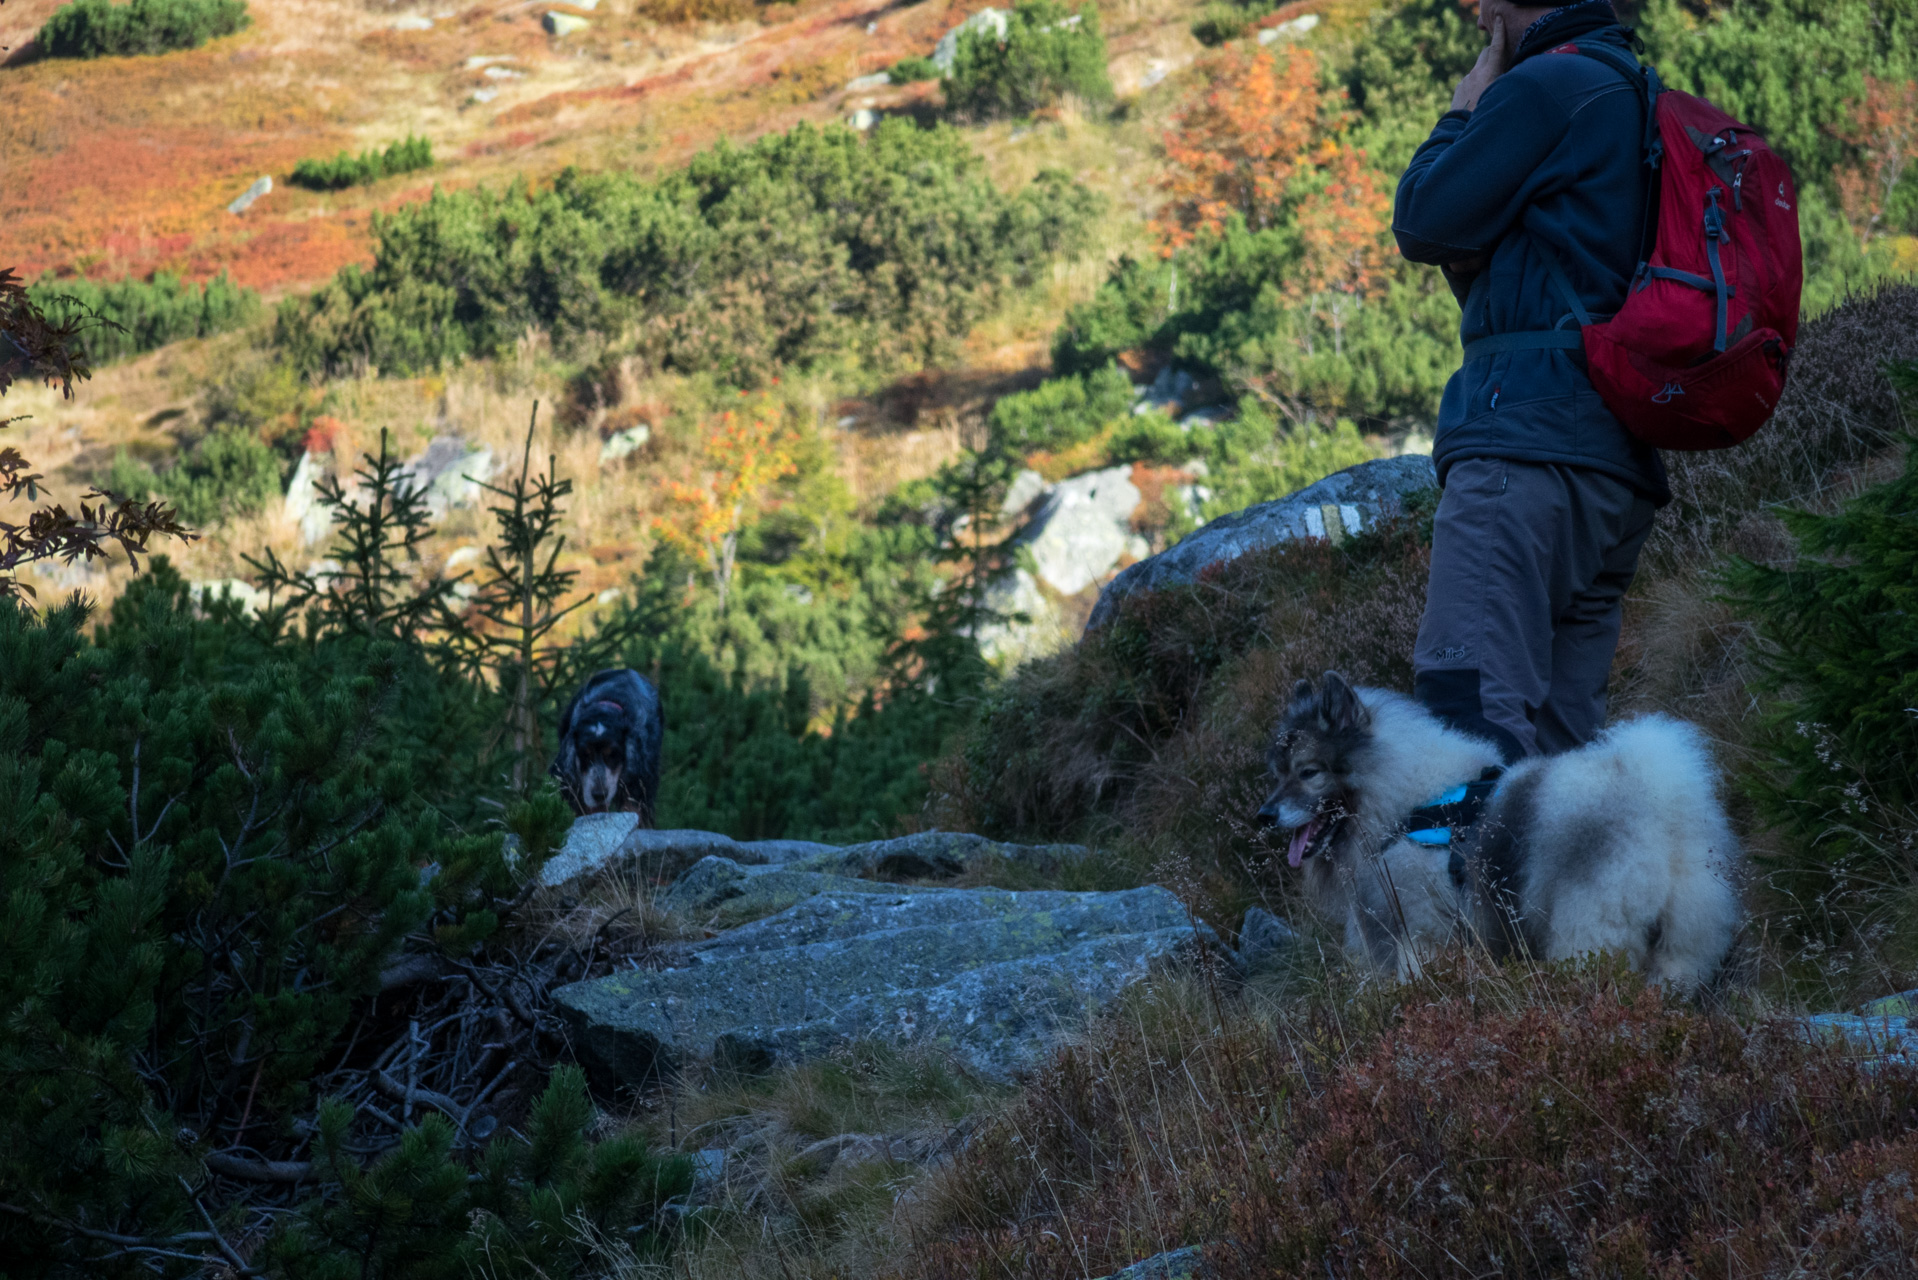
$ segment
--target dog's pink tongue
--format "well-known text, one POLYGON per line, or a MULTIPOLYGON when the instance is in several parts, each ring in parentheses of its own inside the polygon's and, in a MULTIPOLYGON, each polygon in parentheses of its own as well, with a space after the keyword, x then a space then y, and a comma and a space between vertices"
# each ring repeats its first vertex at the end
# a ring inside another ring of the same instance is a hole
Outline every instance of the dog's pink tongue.
POLYGON ((1315 816, 1310 822, 1296 830, 1290 842, 1288 850, 1288 859, 1290 867, 1297 868, 1301 866, 1306 849, 1321 827, 1322 819, 1315 816))

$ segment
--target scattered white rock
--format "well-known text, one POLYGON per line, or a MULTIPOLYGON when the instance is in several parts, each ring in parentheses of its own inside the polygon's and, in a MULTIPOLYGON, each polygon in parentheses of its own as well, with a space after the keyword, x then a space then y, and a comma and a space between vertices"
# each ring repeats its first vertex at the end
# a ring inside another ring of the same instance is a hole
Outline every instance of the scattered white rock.
POLYGON ((978 624, 973 633, 983 655, 993 663, 1007 668, 1061 651, 1075 639, 1075 628, 1069 623, 1061 607, 1041 590, 1035 577, 1023 566, 989 584, 981 602, 992 616, 978 624))
POLYGON ((451 509, 468 505, 479 499, 481 483, 491 478, 494 468, 492 449, 472 446, 456 434, 434 437, 423 453, 408 461, 401 471, 406 483, 425 491, 427 510, 436 519, 442 517, 451 509))
POLYGON ((1152 383, 1138 392, 1133 411, 1136 416, 1157 410, 1176 418, 1181 412, 1185 403, 1193 397, 1198 382, 1190 373, 1169 364, 1160 370, 1152 383))
POLYGON ((1001 505, 1000 516, 1006 519, 1014 518, 1024 513, 1041 496, 1051 491, 1051 487, 1036 470, 1026 468, 1018 472, 1009 486, 1001 505))
POLYGON ((542 25, 545 30, 556 37, 563 37, 588 29, 591 25, 588 20, 577 16, 548 11, 542 18, 542 25))
POLYGON ((1147 65, 1140 78, 1140 85, 1141 89, 1154 87, 1166 79, 1170 68, 1165 62, 1154 60, 1147 65))
POLYGON ((484 554, 483 548, 477 545, 469 544, 457 548, 447 557, 443 570, 448 573, 458 572, 463 568, 480 560, 484 554))
POLYGON ((1261 30, 1258 35, 1258 43, 1262 45, 1270 45, 1281 39, 1294 39, 1301 38, 1319 25, 1320 17, 1316 14, 1306 14, 1261 30))
POLYGON ((489 86, 474 90, 470 96, 470 100, 474 102, 484 104, 492 102, 499 96, 500 90, 496 87, 489 86))
POLYGON ((1007 11, 989 7, 979 11, 948 32, 938 41, 931 59, 941 72, 949 75, 954 64, 961 34, 968 31, 990 31, 995 38, 1003 38, 1007 32, 1009 15, 1007 11))
POLYGON ((615 433, 604 440, 599 456, 599 464, 603 466, 622 460, 648 443, 652 431, 649 424, 641 423, 635 426, 615 433))
POLYGON ((598 593, 595 598, 595 604, 604 605, 613 603, 621 598, 623 594, 623 589, 616 587, 609 587, 598 593))
POLYGON ((492 65, 517 61, 512 55, 475 55, 467 58, 464 63, 465 70, 475 70, 492 65))
POLYGON ((871 129, 878 123, 879 117, 878 113, 870 108, 861 108, 848 115, 848 124, 856 130, 864 132, 871 129))
POLYGON ((329 509, 317 503, 317 482, 331 463, 331 453, 303 453, 293 472, 284 499, 284 513, 299 529, 302 545, 311 546, 325 537, 332 523, 329 509))
POLYGON ((1055 486, 1019 540, 1031 551, 1041 582, 1064 595, 1075 595, 1102 581, 1136 545, 1130 521, 1143 496, 1132 482, 1129 464, 1073 476, 1055 486))
POLYGON ((273 182, 270 176, 262 176, 247 188, 245 192, 227 206, 228 212, 235 215, 243 214, 256 201, 273 190, 273 182))
POLYGON ((498 66, 486 67, 482 73, 488 79, 503 80, 509 80, 525 78, 526 73, 519 70, 498 66))
POLYGON ((889 73, 882 71, 859 77, 848 83, 845 90, 849 93, 861 93, 874 91, 889 87, 891 83, 889 73))
POLYGON ((397 31, 414 32, 431 30, 434 26, 434 19, 417 15, 406 15, 396 19, 389 24, 390 29, 397 31))

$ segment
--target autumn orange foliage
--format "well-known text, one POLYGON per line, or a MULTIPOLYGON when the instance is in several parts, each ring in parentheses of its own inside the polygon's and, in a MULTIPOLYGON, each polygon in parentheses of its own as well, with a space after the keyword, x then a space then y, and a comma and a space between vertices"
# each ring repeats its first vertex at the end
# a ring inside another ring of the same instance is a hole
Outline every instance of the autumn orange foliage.
POLYGON ((1318 59, 1310 50, 1241 47, 1224 50, 1204 66, 1206 88, 1175 117, 1165 141, 1169 168, 1160 185, 1169 197, 1164 216, 1152 225, 1168 255, 1205 233, 1218 233, 1235 213, 1253 230, 1290 223, 1298 233, 1302 257, 1286 284, 1287 299, 1326 313, 1336 335, 1350 306, 1381 288, 1387 263, 1390 197, 1364 152, 1342 138, 1343 102, 1322 89, 1318 59))
POLYGON ((1868 244, 1878 231, 1892 192, 1897 188, 1909 164, 1918 157, 1918 81, 1897 82, 1866 75, 1866 97, 1857 105, 1848 139, 1860 147, 1866 166, 1841 168, 1836 177, 1842 209, 1862 244, 1868 244))
POLYGON ((1164 139, 1169 169, 1159 183, 1169 198, 1165 217, 1152 224, 1166 251, 1182 247, 1201 231, 1218 232, 1235 211, 1255 230, 1271 225, 1298 170, 1308 162, 1316 140, 1321 136, 1323 104, 1316 57, 1307 49, 1291 49, 1282 67, 1277 54, 1265 48, 1228 48, 1200 67, 1206 89, 1174 118, 1173 128, 1164 139))
POLYGON ((729 411, 709 426, 702 441, 696 477, 668 484, 669 496, 676 509, 673 516, 655 518, 655 528, 660 537, 697 560, 712 578, 723 611, 735 567, 738 537, 772 483, 797 471, 791 436, 776 405, 764 399, 746 414, 729 411))

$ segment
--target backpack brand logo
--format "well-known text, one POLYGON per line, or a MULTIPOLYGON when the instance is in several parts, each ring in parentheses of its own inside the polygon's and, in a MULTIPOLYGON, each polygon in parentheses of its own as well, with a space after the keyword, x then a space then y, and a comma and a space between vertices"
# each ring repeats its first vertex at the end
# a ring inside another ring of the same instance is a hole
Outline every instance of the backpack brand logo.
POLYGON ((1685 394, 1684 388, 1678 382, 1666 382, 1660 391, 1651 397, 1652 402, 1662 404, 1671 402, 1674 398, 1685 394))
POLYGON ((1790 211, 1792 207, 1790 203, 1784 198, 1786 194, 1786 185, 1782 182, 1778 184, 1777 195, 1774 200, 1774 204, 1781 209, 1790 211))

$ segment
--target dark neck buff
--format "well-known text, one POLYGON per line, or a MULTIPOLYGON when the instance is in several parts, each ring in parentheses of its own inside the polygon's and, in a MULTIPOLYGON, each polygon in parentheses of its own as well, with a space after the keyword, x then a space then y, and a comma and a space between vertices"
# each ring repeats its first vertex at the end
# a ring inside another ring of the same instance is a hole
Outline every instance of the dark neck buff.
POLYGON ((1553 48, 1595 31, 1618 25, 1618 18, 1610 0, 1578 0, 1578 2, 1553 9, 1536 20, 1528 27, 1517 48, 1516 59, 1520 60, 1549 48, 1553 48))

